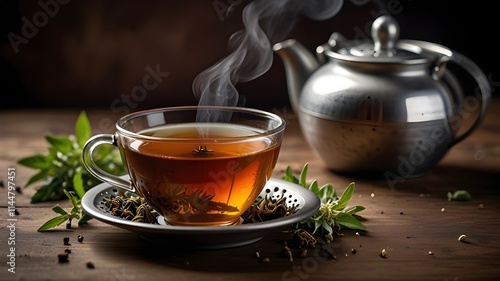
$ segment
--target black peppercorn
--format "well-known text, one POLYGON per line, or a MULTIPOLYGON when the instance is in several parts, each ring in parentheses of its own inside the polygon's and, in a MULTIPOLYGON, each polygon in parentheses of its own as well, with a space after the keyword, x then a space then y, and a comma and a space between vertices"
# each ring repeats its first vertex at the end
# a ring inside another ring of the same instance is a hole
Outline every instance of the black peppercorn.
POLYGON ((62 253, 58 254, 58 260, 60 263, 64 263, 68 262, 68 254, 66 253, 62 253))
POLYGON ((64 243, 64 245, 71 245, 69 242, 69 237, 64 237, 63 241, 64 243))
POLYGON ((81 243, 82 243, 84 238, 83 236, 79 235, 78 234, 77 241, 81 243))

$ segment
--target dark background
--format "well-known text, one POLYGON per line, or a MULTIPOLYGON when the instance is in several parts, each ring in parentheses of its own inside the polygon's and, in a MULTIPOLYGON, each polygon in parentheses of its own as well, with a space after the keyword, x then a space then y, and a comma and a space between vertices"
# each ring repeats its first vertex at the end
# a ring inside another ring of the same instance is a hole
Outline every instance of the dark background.
MULTIPOLYGON (((201 72, 228 54, 227 41, 235 31, 242 29, 241 12, 250 1, 219 0, 219 3, 236 3, 231 11, 221 17, 214 8, 216 1, 206 0, 176 1, 96 1, 66 0, 67 4, 59 4, 58 9, 27 43, 19 44, 17 54, 7 36, 13 34, 22 35, 23 17, 33 23, 34 14, 43 10, 37 1, 10 1, 0 0, 0 73, 1 109, 51 107, 70 107, 83 108, 91 106, 107 108, 122 102, 122 94, 128 95, 135 86, 141 85, 148 65, 154 69, 158 64, 161 71, 170 73, 156 88, 148 91, 145 98, 128 106, 130 110, 165 106, 198 104, 191 90, 192 80, 201 72)), ((288 37, 297 39, 312 51, 317 46, 326 42, 332 32, 337 31, 351 39, 359 35, 360 30, 367 33, 372 21, 382 13, 390 13, 400 24, 400 38, 421 40, 441 44, 470 58, 480 67, 489 78, 494 97, 498 96, 496 90, 500 84, 500 74, 498 70, 498 15, 493 6, 494 1, 473 2, 400 0, 370 2, 364 5, 357 5, 345 0, 340 12, 329 20, 318 22, 301 17, 288 37)), ((275 54, 273 65, 269 71, 253 81, 237 84, 236 88, 246 100, 246 107, 266 107, 287 105, 289 101, 287 93, 284 70, 280 59, 275 54)))

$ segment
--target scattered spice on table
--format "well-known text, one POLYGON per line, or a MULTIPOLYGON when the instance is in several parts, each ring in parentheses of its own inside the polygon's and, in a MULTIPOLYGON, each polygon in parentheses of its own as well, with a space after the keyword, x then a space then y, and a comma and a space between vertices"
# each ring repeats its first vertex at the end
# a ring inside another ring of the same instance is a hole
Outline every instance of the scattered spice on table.
POLYGON ((69 261, 68 257, 69 257, 68 253, 61 253, 59 254, 58 255, 58 259, 59 263, 65 263, 69 261))
POLYGON ((465 237, 467 236, 463 234, 458 237, 458 241, 463 242, 465 241, 467 237, 465 237))
POLYGON ((387 254, 386 249, 382 249, 380 255, 382 258, 387 258, 387 254))

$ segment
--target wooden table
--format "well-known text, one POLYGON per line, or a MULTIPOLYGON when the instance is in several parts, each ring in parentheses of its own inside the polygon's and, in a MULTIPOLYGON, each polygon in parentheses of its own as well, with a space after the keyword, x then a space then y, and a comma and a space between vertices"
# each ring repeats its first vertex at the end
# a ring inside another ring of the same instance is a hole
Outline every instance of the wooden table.
MULTIPOLYGON (((329 171, 311 151, 305 143, 292 111, 286 108, 277 109, 288 121, 285 139, 274 177, 280 178, 289 164, 297 173, 307 161, 310 165, 309 178, 318 180, 320 184, 332 182, 340 193, 353 180, 357 186, 351 203, 367 207, 360 214, 368 231, 364 233, 348 230, 341 230, 342 236, 336 236, 331 245, 335 252, 336 259, 324 259, 312 251, 303 259, 295 251, 293 263, 282 254, 283 242, 291 237, 289 233, 272 233, 255 243, 243 247, 215 250, 182 250, 148 244, 135 233, 103 223, 94 219, 86 225, 67 230, 64 225, 43 233, 35 231, 41 224, 56 214, 51 209, 56 203, 69 207, 68 201, 29 204, 34 188, 27 188, 15 194, 16 221, 8 221, 7 187, 1 188, 0 280, 273 280, 455 280, 500 280, 500 100, 494 100, 481 126, 468 138, 452 148, 441 162, 425 176, 398 183, 394 189, 389 188, 385 180, 365 180, 342 176, 329 171), (447 192, 460 189, 468 190, 472 196, 472 201, 447 201, 447 192), (57 256, 66 248, 70 248, 69 263, 59 263, 57 256), (256 252, 270 259, 268 263, 260 262, 255 256, 256 252), (70 247, 63 244, 63 237, 70 237, 70 247), (464 242, 457 241, 461 234, 468 236, 464 242), (8 270, 14 266, 9 260, 15 261, 15 274, 8 270), (386 259, 380 256, 382 249, 386 249, 386 259), (78 235, 85 237, 82 243, 77 242, 78 235), (87 268, 88 262, 94 263, 94 268, 87 268), (9 241, 15 241, 15 245, 9 245, 9 241)), ((15 183, 22 187, 35 171, 16 164, 21 157, 47 152, 46 134, 71 134, 79 109, 15 110, 0 112, 0 178, 6 186, 8 168, 16 169, 15 183)), ((114 122, 117 116, 104 109, 88 109, 87 113, 94 129, 93 134, 113 130, 106 122, 114 122)))

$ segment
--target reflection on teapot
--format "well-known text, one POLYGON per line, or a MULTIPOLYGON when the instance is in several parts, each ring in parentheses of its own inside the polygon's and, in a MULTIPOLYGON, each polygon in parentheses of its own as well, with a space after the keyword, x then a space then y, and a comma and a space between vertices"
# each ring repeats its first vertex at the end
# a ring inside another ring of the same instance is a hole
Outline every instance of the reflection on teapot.
POLYGON ((451 147, 471 134, 481 121, 491 98, 491 89, 485 75, 477 65, 466 57, 443 46, 428 42, 412 40, 398 40, 399 26, 391 16, 381 16, 373 22, 371 31, 373 40, 351 41, 334 32, 327 43, 316 48, 316 58, 298 42, 292 39, 275 44, 273 48, 284 62, 290 99, 293 109, 298 116, 303 134, 309 144, 330 169, 336 172, 353 174, 357 176, 369 176, 384 177, 392 182, 423 175, 440 161, 451 147), (459 66, 475 80, 479 90, 471 94, 466 92, 457 78, 447 67, 448 62, 459 66), (477 112, 463 112, 472 108, 477 112))

